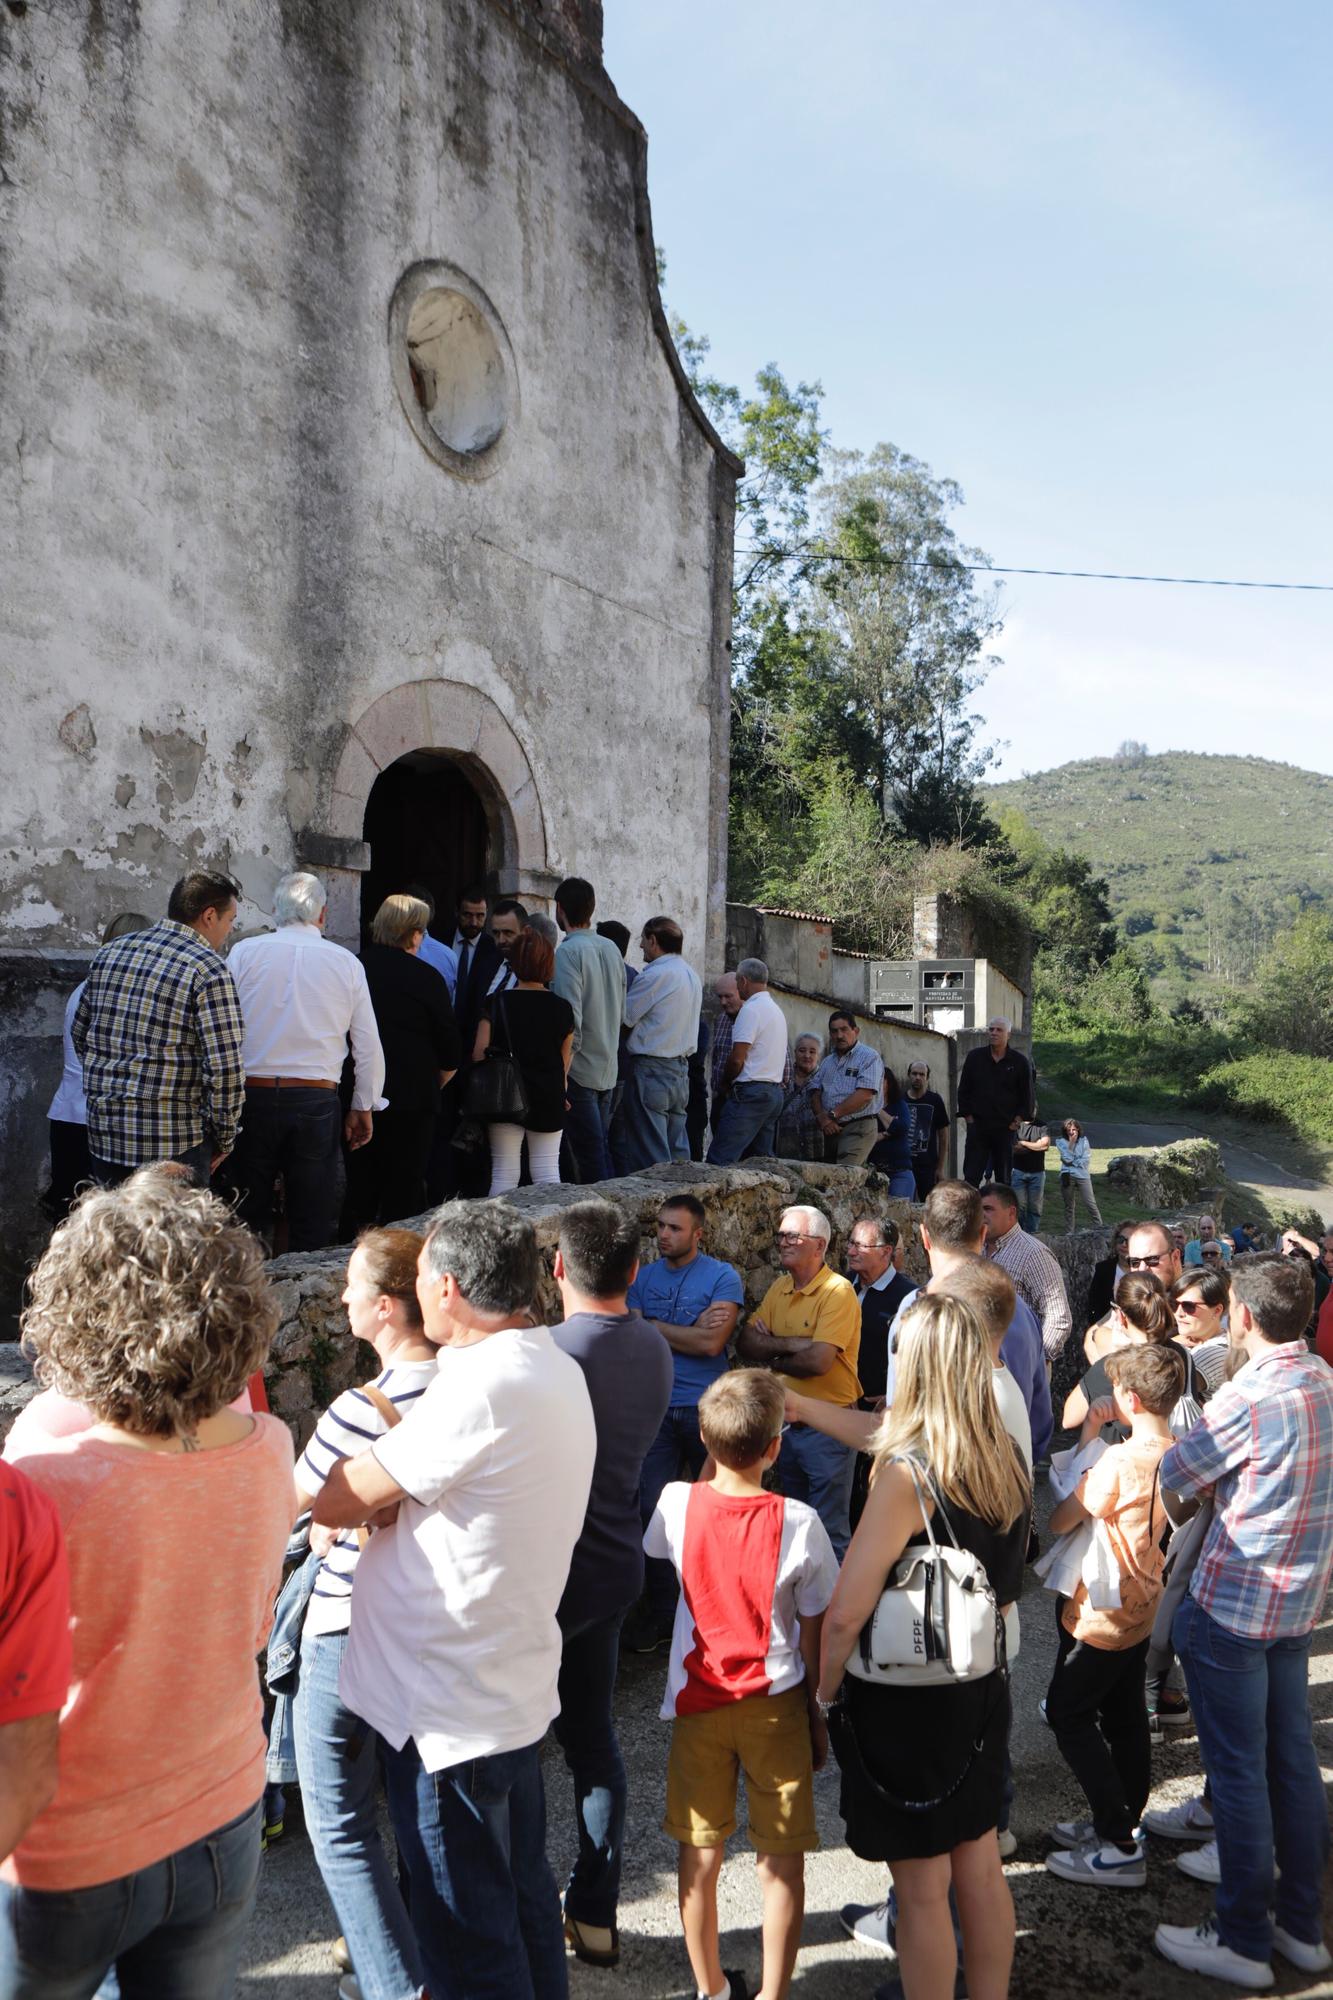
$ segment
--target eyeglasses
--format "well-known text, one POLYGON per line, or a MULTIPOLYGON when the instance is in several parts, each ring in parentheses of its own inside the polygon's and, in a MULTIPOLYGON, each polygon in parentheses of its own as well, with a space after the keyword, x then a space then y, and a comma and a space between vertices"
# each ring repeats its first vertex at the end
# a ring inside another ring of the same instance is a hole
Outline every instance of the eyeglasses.
POLYGON ((1150 1256, 1130 1256, 1127 1261, 1130 1269, 1146 1268, 1155 1270, 1158 1265, 1165 1260, 1169 1253, 1158 1253, 1150 1256))
POLYGON ((784 1422, 774 1436, 773 1442, 779 1440, 786 1435, 791 1427, 789 1423, 784 1422))
POLYGON ((779 1231, 776 1235, 776 1241, 779 1245, 788 1246, 807 1240, 815 1240, 806 1232, 779 1231))

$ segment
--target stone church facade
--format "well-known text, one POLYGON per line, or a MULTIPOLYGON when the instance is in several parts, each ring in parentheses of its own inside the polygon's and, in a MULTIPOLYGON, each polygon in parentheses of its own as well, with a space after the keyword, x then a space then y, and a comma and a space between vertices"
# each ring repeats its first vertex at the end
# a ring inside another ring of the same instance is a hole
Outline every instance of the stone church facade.
POLYGON ((543 905, 563 872, 592 878, 602 912, 634 926, 659 909, 679 916, 695 964, 719 964, 723 946, 731 533, 737 464, 711 430, 680 371, 657 293, 643 132, 604 74, 599 0, 80 0, 27 7, 0 7, 0 585, 4 704, 0 759, 0 1212, 29 1209, 39 1178, 62 1001, 110 917, 124 908, 159 914, 171 880, 197 862, 227 866, 244 887, 243 926, 260 925, 276 878, 300 862, 330 883, 333 934, 352 945, 383 892, 424 880, 442 905, 475 878, 543 905))

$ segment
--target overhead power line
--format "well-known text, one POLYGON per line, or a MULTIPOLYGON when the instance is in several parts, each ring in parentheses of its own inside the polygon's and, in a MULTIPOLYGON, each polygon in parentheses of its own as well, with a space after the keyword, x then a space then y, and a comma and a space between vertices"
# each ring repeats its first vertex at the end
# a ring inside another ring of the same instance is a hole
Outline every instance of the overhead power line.
MULTIPOLYGON (((933 568, 987 575, 1016 575, 1081 580, 1093 580, 1263 591, 1286 591, 1333 594, 1333 584, 1094 571, 936 560, 932 558, 880 557, 858 557, 830 551, 812 551, 787 555, 773 552, 777 561, 835 562, 857 566, 933 568)), ((751 549, 736 552, 746 558, 762 557, 766 551, 751 549)))

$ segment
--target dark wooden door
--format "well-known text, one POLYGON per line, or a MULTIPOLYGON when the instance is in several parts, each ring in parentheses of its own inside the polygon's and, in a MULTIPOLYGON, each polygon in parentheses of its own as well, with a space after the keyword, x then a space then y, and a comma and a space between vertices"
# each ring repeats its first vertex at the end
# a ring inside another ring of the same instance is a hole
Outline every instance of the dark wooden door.
POLYGON ((364 837, 371 849, 371 866, 362 878, 361 918, 364 937, 383 897, 417 884, 429 889, 437 911, 431 932, 447 942, 453 937, 456 900, 468 888, 483 881, 493 888, 487 816, 475 788, 454 762, 438 753, 420 752, 402 758, 381 773, 372 787, 365 814, 364 837))

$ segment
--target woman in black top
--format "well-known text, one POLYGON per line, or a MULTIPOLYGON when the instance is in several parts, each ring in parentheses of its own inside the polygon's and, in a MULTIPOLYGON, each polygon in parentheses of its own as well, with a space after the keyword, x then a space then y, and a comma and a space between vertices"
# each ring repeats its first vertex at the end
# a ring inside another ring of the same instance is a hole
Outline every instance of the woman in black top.
POLYGON ((364 1227, 407 1219, 421 1214, 426 1206, 425 1178, 439 1110, 440 1091, 456 1071, 460 1058, 459 1035, 444 976, 415 955, 430 919, 426 904, 413 897, 393 894, 381 904, 371 928, 371 941, 362 958, 385 1058, 387 1109, 374 1111, 371 1141, 348 1158, 348 1189, 342 1234, 350 1237, 364 1227))
POLYGON ((548 990, 554 971, 554 950, 548 941, 530 928, 524 929, 510 956, 509 966, 518 984, 491 996, 478 1030, 476 1049, 478 1060, 485 1060, 487 1050, 514 1057, 523 1078, 529 1107, 523 1124, 492 1120, 489 1126, 492 1163, 491 1196, 507 1192, 519 1185, 523 1142, 527 1141, 530 1179, 534 1185, 559 1182, 559 1150, 565 1115, 567 1081, 574 1043, 574 1014, 568 1001, 548 990))
POLYGON ((1008 1675, 1000 1668, 976 1681, 920 1688, 875 1684, 843 1673, 903 1549, 927 1538, 921 1511, 942 1509, 957 1542, 981 1559, 1000 1608, 1016 1600, 1021 1590, 1031 1511, 1031 1484, 1017 1448, 1004 1428, 994 1390, 990 1336, 971 1305, 946 1295, 922 1295, 900 1328, 894 1403, 877 1435, 871 1489, 824 1620, 818 1700, 821 1709, 842 1694, 833 1735, 842 1768, 841 1807, 851 1850, 864 1859, 892 1862, 898 1905, 897 1945, 904 1987, 910 1995, 953 1994, 957 1958, 945 1901, 952 1882, 963 1932, 968 1992, 978 1999, 1007 1992, 1014 1940, 1013 1904, 1002 1870, 996 1831, 1002 1799, 1009 1720, 1008 1675), (904 1458, 929 1471, 931 1491, 921 1501, 904 1458))
MULTIPOLYGON (((1202 1403, 1204 1395, 1186 1346, 1178 1339, 1174 1312, 1164 1286, 1154 1273, 1134 1271, 1120 1280, 1115 1293, 1112 1322, 1118 1333, 1117 1344, 1169 1344, 1180 1358, 1182 1392, 1202 1403)), ((1066 1430, 1078 1431, 1093 1404, 1113 1394, 1103 1358, 1094 1363, 1066 1399, 1061 1423, 1066 1430)), ((1104 1425, 1102 1435, 1107 1443, 1121 1442, 1128 1434, 1120 1424, 1104 1425)))

